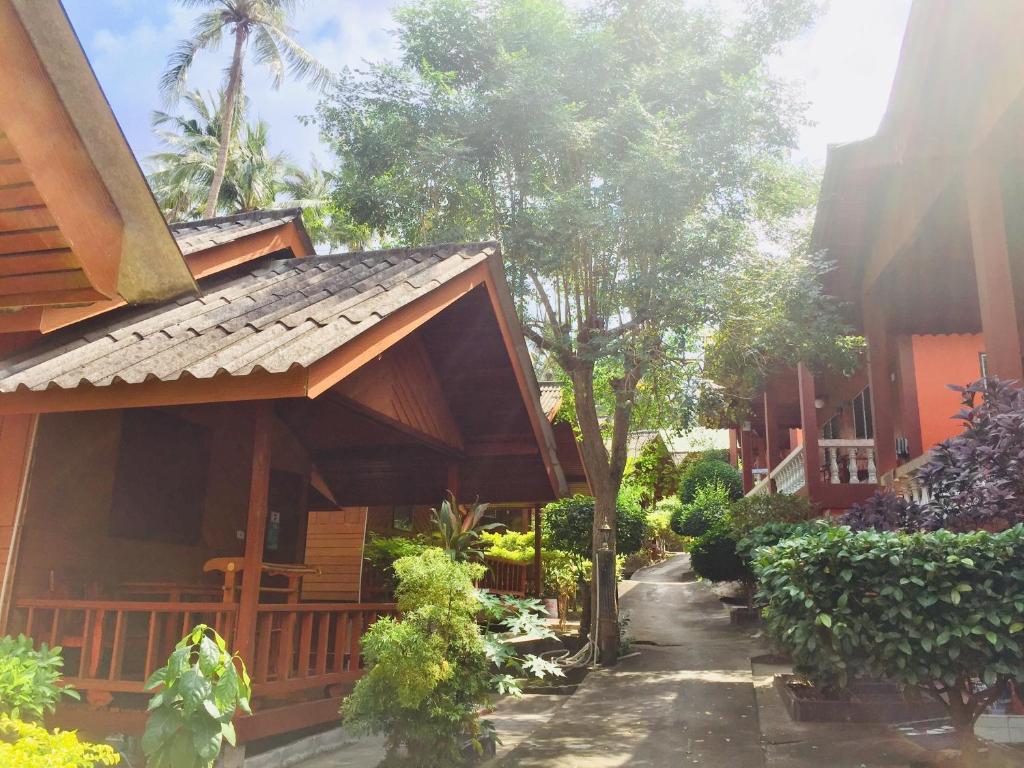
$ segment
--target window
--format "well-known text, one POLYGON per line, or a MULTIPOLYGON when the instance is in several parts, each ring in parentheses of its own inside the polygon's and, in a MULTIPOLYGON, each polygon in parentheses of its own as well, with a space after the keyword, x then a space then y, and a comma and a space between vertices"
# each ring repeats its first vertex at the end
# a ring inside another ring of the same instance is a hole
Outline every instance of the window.
POLYGON ((209 462, 209 434, 205 427, 161 412, 148 410, 127 410, 123 413, 120 446, 113 487, 111 517, 111 534, 115 536, 177 544, 196 544, 200 537, 209 462))
POLYGON ((409 505, 403 505, 393 507, 392 527, 397 530, 411 532, 413 529, 413 506, 409 505))
POLYGON ((873 421, 871 401, 870 387, 867 387, 853 398, 853 408, 855 435, 856 439, 873 439, 873 421))
POLYGON ((822 430, 822 438, 828 440, 839 439, 840 435, 840 420, 841 414, 837 413, 826 422, 822 430))

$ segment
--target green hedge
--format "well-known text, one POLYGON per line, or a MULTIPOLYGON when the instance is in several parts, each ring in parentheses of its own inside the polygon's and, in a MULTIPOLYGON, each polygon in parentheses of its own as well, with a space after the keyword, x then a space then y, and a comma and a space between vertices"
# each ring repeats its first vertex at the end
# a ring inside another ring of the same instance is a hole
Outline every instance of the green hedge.
POLYGON ((954 723, 963 728, 983 704, 983 694, 970 685, 971 678, 981 679, 991 691, 1011 678, 1024 679, 1024 527, 1019 526, 999 534, 938 532, 909 534, 868 531, 856 533, 847 528, 820 526, 810 533, 759 551, 755 564, 770 635, 792 655, 796 671, 826 689, 842 689, 853 676, 881 677, 931 692, 947 688, 954 723))
POLYGON ((808 520, 814 515, 814 509, 809 499, 804 496, 777 493, 775 494, 759 494, 742 498, 733 503, 730 510, 734 527, 738 536, 744 536, 757 529, 766 525, 781 523, 795 523, 808 520))
MULTIPOLYGON (((564 551, 589 559, 592 551, 592 530, 594 514, 594 497, 577 495, 572 497, 558 500, 546 506, 543 511, 542 524, 545 546, 564 551)), ((629 497, 620 497, 617 509, 616 539, 618 553, 626 555, 639 551, 647 539, 648 525, 646 514, 639 504, 629 497)))
POLYGON ((726 487, 732 500, 739 500, 743 495, 742 478, 739 472, 727 462, 715 459, 703 459, 692 464, 683 472, 679 483, 678 496, 684 504, 691 503, 695 498, 698 491, 705 486, 720 482, 726 487))
POLYGON ((713 582, 736 581, 750 582, 751 573, 748 563, 737 551, 737 541, 729 520, 721 519, 714 522, 708 531, 694 542, 690 550, 691 562, 694 571, 699 577, 713 582))
POLYGON ((715 523, 728 517, 731 498, 728 490, 719 480, 699 488, 692 502, 683 505, 674 512, 671 521, 671 529, 680 536, 691 537, 699 537, 705 534, 715 523))

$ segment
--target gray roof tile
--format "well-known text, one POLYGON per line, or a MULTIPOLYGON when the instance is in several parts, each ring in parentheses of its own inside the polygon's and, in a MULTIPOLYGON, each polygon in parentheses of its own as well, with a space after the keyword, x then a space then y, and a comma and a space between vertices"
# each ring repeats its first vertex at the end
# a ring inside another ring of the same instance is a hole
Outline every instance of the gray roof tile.
POLYGON ((170 225, 170 229, 183 255, 187 255, 286 224, 295 220, 301 216, 301 210, 297 208, 274 210, 262 210, 191 222, 181 222, 170 225))
MULTIPOLYGON (((127 308, 71 326, 44 338, 30 349, 0 361, 0 392, 76 387, 86 383, 105 387, 115 382, 138 383, 154 379, 169 381, 185 376, 208 379, 218 374, 244 375, 258 369, 277 374, 297 365, 307 367, 409 303, 496 253, 496 246, 485 243, 321 256, 249 265, 207 278, 200 284, 201 296, 171 301, 155 307, 127 308)), ((204 230, 214 226, 235 228, 231 221, 202 222, 204 230)))

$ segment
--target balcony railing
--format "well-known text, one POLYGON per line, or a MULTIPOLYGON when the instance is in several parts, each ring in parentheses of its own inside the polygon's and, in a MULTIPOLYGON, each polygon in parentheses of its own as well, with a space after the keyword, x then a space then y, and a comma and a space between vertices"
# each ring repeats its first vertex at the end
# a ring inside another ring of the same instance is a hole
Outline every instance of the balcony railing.
MULTIPOLYGON (((874 441, 869 439, 823 439, 818 442, 818 470, 824 485, 867 484, 878 484, 875 462, 874 441)), ((784 458, 765 478, 755 485, 748 495, 778 493, 795 494, 806 486, 807 466, 805 447, 800 445, 784 458)))
POLYGON ((488 556, 484 560, 487 571, 479 586, 494 593, 512 595, 518 597, 526 597, 529 565, 501 558, 488 556))

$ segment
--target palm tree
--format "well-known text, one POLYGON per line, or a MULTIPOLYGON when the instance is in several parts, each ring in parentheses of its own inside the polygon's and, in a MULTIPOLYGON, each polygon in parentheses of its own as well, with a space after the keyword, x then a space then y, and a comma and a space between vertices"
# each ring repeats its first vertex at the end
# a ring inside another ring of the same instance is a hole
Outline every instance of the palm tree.
POLYGON ((181 41, 168 60, 168 67, 161 79, 161 89, 172 103, 185 92, 188 75, 196 54, 202 50, 217 50, 226 30, 234 37, 233 51, 225 85, 224 116, 218 136, 218 149, 203 214, 205 218, 215 216, 228 164, 229 150, 235 135, 225 127, 234 128, 236 107, 243 83, 243 62, 251 39, 256 63, 268 67, 275 89, 283 83, 286 67, 296 79, 309 79, 315 87, 325 87, 331 80, 331 73, 292 38, 293 31, 287 20, 297 5, 297 0, 178 0, 185 7, 208 8, 195 21, 191 38, 181 41))
MULTIPOLYGON (((189 108, 187 114, 182 115, 156 111, 152 119, 154 127, 167 149, 148 158, 150 184, 161 208, 169 220, 176 221, 205 217, 208 192, 220 152, 225 97, 222 90, 217 99, 203 97, 197 90, 185 94, 184 99, 189 108)), ((284 177, 291 167, 284 153, 270 153, 268 146, 268 128, 266 122, 246 123, 247 101, 243 95, 233 116, 234 124, 232 134, 242 138, 227 165, 213 215, 220 211, 244 211, 272 207, 284 185, 284 177)))
POLYGON ((319 166, 317 160, 312 158, 309 171, 292 166, 284 179, 283 190, 289 203, 302 209, 304 225, 314 243, 327 245, 332 248, 343 246, 350 250, 362 250, 372 241, 372 230, 365 225, 355 223, 347 210, 338 206, 332 196, 330 189, 334 182, 333 175, 319 166))

